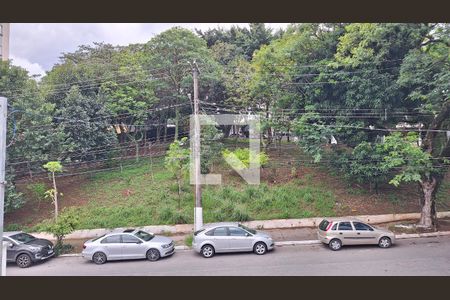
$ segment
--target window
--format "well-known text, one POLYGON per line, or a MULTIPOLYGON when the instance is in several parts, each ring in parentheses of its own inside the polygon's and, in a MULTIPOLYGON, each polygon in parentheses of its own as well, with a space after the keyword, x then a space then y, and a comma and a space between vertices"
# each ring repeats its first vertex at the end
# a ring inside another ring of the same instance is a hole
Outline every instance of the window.
POLYGON ((35 237, 26 233, 21 233, 17 234, 10 236, 10 238, 18 242, 25 243, 27 243, 36 239, 35 237))
POLYGON ((353 222, 353 224, 355 228, 355 230, 366 231, 373 231, 373 230, 369 225, 359 222, 353 222))
POLYGON ((214 236, 228 236, 228 231, 226 227, 219 227, 214 229, 214 236))
POLYGON ((338 228, 338 230, 353 230, 350 222, 340 222, 338 228))
POLYGON ((136 244, 141 242, 140 241, 139 239, 135 237, 130 235, 125 234, 120 236, 122 236, 122 242, 125 243, 132 243, 136 244))
POLYGON ((238 226, 249 232, 253 234, 256 234, 256 230, 252 229, 249 228, 241 224, 238 225, 238 226))
POLYGON ((204 234, 208 236, 213 236, 214 234, 214 229, 208 231, 204 234))
POLYGON ((337 224, 339 223, 335 223, 332 228, 333 231, 337 230, 337 224))
POLYGON ((113 236, 109 236, 105 238, 100 242, 102 243, 121 243, 121 239, 120 235, 111 235, 113 236))
POLYGON ((229 230, 230 236, 246 236, 247 234, 247 232, 239 228, 234 227, 230 227, 228 228, 229 230))
POLYGON ((135 233, 136 236, 145 241, 149 241, 154 238, 154 235, 151 234, 143 231, 139 231, 135 233))
POLYGON ((320 224, 319 225, 319 229, 323 231, 326 231, 328 224, 329 226, 329 221, 327 220, 322 220, 320 224))

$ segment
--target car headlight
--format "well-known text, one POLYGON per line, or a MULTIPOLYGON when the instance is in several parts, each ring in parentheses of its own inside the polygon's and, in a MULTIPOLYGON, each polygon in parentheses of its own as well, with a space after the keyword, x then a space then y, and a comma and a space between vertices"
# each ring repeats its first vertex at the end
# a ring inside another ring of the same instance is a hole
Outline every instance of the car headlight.
POLYGON ((162 248, 166 249, 170 247, 172 244, 171 243, 169 244, 164 244, 163 243, 162 248))
POLYGON ((33 252, 37 252, 41 251, 41 248, 39 247, 35 247, 31 246, 30 248, 29 246, 29 250, 33 252))

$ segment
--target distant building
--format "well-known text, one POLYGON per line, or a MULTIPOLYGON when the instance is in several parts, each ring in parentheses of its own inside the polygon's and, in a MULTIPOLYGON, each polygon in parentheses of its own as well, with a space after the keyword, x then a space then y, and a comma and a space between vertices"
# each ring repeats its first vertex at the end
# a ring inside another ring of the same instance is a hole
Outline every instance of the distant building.
POLYGON ((10 28, 10 24, 8 23, 0 23, 0 60, 1 60, 5 61, 9 59, 9 40, 10 28))

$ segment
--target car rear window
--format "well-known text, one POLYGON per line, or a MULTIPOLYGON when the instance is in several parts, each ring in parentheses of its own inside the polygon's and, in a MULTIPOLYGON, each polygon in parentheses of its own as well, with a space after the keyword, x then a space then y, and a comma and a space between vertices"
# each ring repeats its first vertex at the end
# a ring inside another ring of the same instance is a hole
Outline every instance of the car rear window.
POLYGON ((319 229, 323 231, 327 231, 326 230, 330 222, 329 221, 324 219, 324 221, 323 219, 319 225, 319 229))
POLYGON ((195 236, 204 231, 206 229, 201 229, 199 230, 198 230, 194 232, 194 236, 195 236))

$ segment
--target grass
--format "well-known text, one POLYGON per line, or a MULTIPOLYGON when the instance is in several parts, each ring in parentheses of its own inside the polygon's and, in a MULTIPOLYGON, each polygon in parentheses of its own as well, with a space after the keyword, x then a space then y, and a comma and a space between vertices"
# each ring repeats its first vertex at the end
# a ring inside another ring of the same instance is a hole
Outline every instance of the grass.
MULTIPOLYGON (((163 158, 153 158, 153 169, 151 169, 149 159, 141 158, 138 164, 124 165, 123 169, 97 173, 93 174, 87 183, 82 185, 76 197, 90 200, 82 206, 66 208, 78 215, 80 222, 76 229, 109 228, 154 225, 166 225, 186 223, 193 223, 194 202, 193 187, 186 181, 179 196, 173 176, 163 167, 163 158)), ((335 216, 343 211, 345 207, 335 207, 337 191, 329 184, 317 179, 316 174, 308 173, 299 178, 286 180, 274 184, 248 185, 235 174, 227 173, 223 180, 228 184, 219 186, 204 186, 202 192, 202 201, 204 222, 261 220, 287 218, 297 218, 327 216, 335 216)), ((450 182, 442 185, 437 196, 443 205, 448 205, 450 196, 450 182)), ((38 232, 42 223, 32 227, 20 224, 8 224, 5 228, 16 230, 21 229, 38 232)), ((362 197, 371 194, 363 189, 346 187, 346 196, 358 195, 362 197)), ((392 204, 399 205, 400 195, 382 197, 392 204)))
POLYGON ((193 235, 190 235, 186 236, 186 237, 184 241, 184 244, 189 247, 192 247, 193 237, 193 235))
MULTIPOLYGON (((91 179, 83 188, 83 196, 91 200, 85 205, 66 209, 78 215, 80 222, 76 229, 107 228, 161 224, 172 224, 193 223, 194 200, 192 187, 186 182, 183 187, 182 195, 178 196, 177 189, 174 189, 172 175, 162 166, 162 160, 154 162, 152 177, 148 163, 144 158, 141 164, 129 168, 96 174, 91 179)), ((226 186, 204 186, 202 194, 203 200, 204 222, 231 221, 245 221, 259 219, 296 218, 319 216, 333 216, 335 199, 333 193, 316 183, 311 185, 312 180, 296 180, 274 186, 263 184, 254 186, 243 183, 236 183, 226 186)), ((39 231, 41 223, 28 230, 39 231)))

